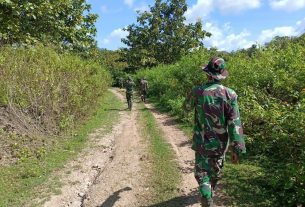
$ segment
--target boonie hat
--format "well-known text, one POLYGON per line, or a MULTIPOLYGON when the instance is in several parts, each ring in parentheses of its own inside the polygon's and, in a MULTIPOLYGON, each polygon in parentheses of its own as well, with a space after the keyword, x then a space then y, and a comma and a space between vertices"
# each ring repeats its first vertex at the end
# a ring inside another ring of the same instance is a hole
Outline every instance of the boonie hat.
POLYGON ((203 67, 202 66, 203 71, 213 78, 217 80, 222 80, 228 77, 229 73, 227 69, 224 67, 226 67, 224 59, 217 57, 213 57, 208 64, 203 67))

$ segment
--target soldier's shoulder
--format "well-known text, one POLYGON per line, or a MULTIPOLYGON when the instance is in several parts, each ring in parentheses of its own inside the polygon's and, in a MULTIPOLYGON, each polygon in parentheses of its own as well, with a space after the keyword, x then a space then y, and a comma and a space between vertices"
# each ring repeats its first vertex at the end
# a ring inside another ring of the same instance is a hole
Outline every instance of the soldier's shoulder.
POLYGON ((228 87, 224 86, 224 87, 226 91, 226 93, 228 97, 228 99, 236 99, 237 97, 237 93, 232 89, 228 87))

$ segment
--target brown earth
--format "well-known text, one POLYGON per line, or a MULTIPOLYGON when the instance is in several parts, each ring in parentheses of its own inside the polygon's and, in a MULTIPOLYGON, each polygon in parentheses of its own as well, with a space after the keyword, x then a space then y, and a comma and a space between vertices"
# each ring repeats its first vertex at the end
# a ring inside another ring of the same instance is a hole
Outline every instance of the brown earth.
MULTIPOLYGON (((72 161, 66 165, 64 169, 57 173, 61 178, 63 185, 61 189, 61 194, 52 196, 50 200, 43 205, 46 207, 77 207, 84 206, 93 207, 130 206, 140 206, 145 193, 147 189, 140 180, 146 180, 145 175, 142 170, 143 166, 141 163, 145 154, 145 147, 144 142, 139 135, 138 128, 136 123, 138 111, 134 110, 130 112, 126 110, 120 112, 120 118, 110 134, 104 135, 103 129, 96 130, 90 137, 89 145, 81 154, 77 159, 72 161)), ((119 92, 112 90, 123 102, 124 98, 119 92)))
MULTIPOLYGON (((149 200, 149 188, 145 186, 145 182, 148 178, 145 160, 147 156, 147 142, 141 136, 137 122, 138 109, 135 103, 133 111, 120 111, 120 119, 114 127, 111 133, 104 135, 103 129, 99 129, 90 135, 90 139, 88 146, 77 159, 73 160, 69 163, 59 172, 54 176, 58 176, 63 184, 61 190, 61 194, 52 196, 50 200, 43 205, 46 207, 105 207, 135 207, 148 205, 147 200, 149 200)), ((145 106, 150 109, 156 119, 158 124, 176 153, 182 176, 182 182, 178 189, 180 194, 175 198, 158 204, 149 205, 151 207, 171 206, 180 207, 199 207, 199 196, 197 192, 197 184, 193 175, 194 157, 194 153, 190 148, 190 140, 177 126, 174 120, 166 115, 160 113, 149 104, 145 106)), ((224 206, 227 197, 219 192, 216 192, 216 206, 224 206)), ((125 101, 125 97, 116 90, 111 90, 123 101, 125 101)))

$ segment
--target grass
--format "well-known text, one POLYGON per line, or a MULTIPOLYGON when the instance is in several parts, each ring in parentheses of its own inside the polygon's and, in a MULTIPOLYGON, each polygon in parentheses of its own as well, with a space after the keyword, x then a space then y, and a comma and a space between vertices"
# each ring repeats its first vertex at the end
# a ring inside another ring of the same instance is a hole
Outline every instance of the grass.
POLYGON ((139 121, 142 126, 142 132, 144 136, 148 139, 149 145, 149 151, 151 159, 152 165, 151 173, 149 181, 149 185, 152 190, 152 202, 156 204, 169 200, 173 198, 177 195, 177 188, 180 182, 181 178, 180 172, 178 169, 178 165, 175 159, 175 155, 169 143, 167 143, 162 131, 158 126, 155 119, 150 111, 141 104, 140 105, 140 116, 139 121))
POLYGON ((53 146, 49 146, 49 148, 44 156, 38 160, 33 158, 27 159, 12 166, 4 167, 0 168, 0 206, 23 206, 33 199, 38 197, 45 193, 56 191, 60 184, 58 181, 47 181, 51 174, 51 173, 63 167, 66 162, 77 155, 86 145, 87 138, 90 132, 102 126, 106 129, 104 133, 111 131, 112 127, 111 127, 118 119, 119 115, 118 111, 122 109, 122 104, 111 92, 107 92, 104 97, 100 101, 100 107, 92 117, 79 126, 72 137, 66 137, 61 139, 53 146))
POLYGON ((266 188, 262 187, 266 184, 266 176, 272 176, 267 174, 263 168, 248 161, 243 161, 245 162, 238 165, 234 165, 230 163, 226 163, 224 171, 223 181, 224 185, 223 191, 232 198, 229 205, 236 206, 260 206, 265 207, 270 206, 275 206, 273 198, 266 188))

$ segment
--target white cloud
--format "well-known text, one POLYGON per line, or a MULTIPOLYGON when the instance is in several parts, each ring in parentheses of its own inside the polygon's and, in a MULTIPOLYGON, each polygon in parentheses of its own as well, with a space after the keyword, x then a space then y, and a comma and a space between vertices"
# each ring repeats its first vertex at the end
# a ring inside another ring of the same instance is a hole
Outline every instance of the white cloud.
POLYGON ((246 10, 259 8, 261 5, 261 0, 218 0, 217 2, 217 6, 222 12, 227 13, 238 12, 246 10))
POLYGON ((109 44, 110 40, 106 38, 102 40, 102 44, 106 44, 105 45, 109 44))
POLYGON ((273 37, 278 36, 298 36, 304 33, 305 31, 305 18, 296 23, 294 26, 286 26, 276 27, 272 29, 267 29, 262 31, 258 39, 260 41, 258 42, 264 43, 269 41, 272 40, 273 37))
POLYGON ((123 30, 122 28, 118 28, 118 29, 113 30, 110 35, 111 38, 123 38, 127 36, 128 34, 128 32, 123 30))
POLYGON ((187 10, 185 15, 187 20, 188 21, 192 22, 202 18, 208 16, 211 11, 212 11, 213 7, 213 1, 211 0, 197 0, 197 3, 192 6, 187 10))
POLYGON ((124 3, 130 7, 132 7, 134 3, 134 0, 124 0, 124 3))
POLYGON ((203 42, 207 48, 214 47, 220 50, 230 51, 245 48, 249 48, 252 44, 256 44, 258 43, 263 44, 272 40, 276 36, 299 36, 305 32, 305 18, 295 23, 297 24, 290 26, 282 26, 268 29, 261 31, 260 36, 259 34, 255 42, 252 37, 249 31, 244 30, 239 33, 235 33, 232 28, 229 22, 222 25, 217 25, 213 23, 209 22, 205 23, 202 27, 213 35, 209 38, 205 38, 203 42))
POLYGON ((118 28, 118 29, 113 30, 107 37, 102 40, 102 47, 103 45, 107 45, 114 44, 112 43, 118 44, 120 43, 122 38, 125 38, 128 34, 128 32, 123 30, 122 28, 118 28))
POLYGON ((203 42, 208 47, 215 47, 219 49, 220 50, 230 51, 250 47, 254 42, 254 41, 247 40, 251 34, 246 30, 241 31, 243 32, 237 33, 238 34, 233 33, 232 29, 229 22, 223 25, 225 26, 220 27, 210 22, 209 22, 204 25, 204 29, 212 33, 212 35, 210 38, 206 38, 203 42), (223 27, 227 29, 222 29, 223 27))
POLYGON ((305 17, 304 19, 297 22, 296 25, 296 30, 299 36, 300 35, 302 34, 305 33, 305 17))
POLYGON ((197 0, 196 4, 192 5, 187 11, 185 15, 188 22, 193 22, 199 19, 202 19, 208 16, 212 11, 217 10, 224 13, 235 13, 251 9, 255 9, 260 7, 261 5, 261 0, 212 0, 197 0))
POLYGON ((135 12, 138 11, 142 12, 147 11, 149 11, 149 6, 146 1, 142 1, 130 0, 124 0, 124 4, 125 4, 130 8, 134 10, 135 12))
POLYGON ((272 9, 277 10, 293 11, 301 9, 305 7, 305 0, 269 0, 269 3, 272 9))
POLYGON ((134 8, 134 11, 138 11, 142 12, 149 11, 150 8, 149 7, 147 4, 143 4, 140 6, 138 6, 134 8))
POLYGON ((263 30, 260 35, 258 40, 260 41, 258 42, 264 43, 269 41, 272 40, 273 37, 278 36, 293 36, 297 35, 297 33, 294 27, 290 26, 285 26, 281 27, 277 27, 272 29, 263 30))

